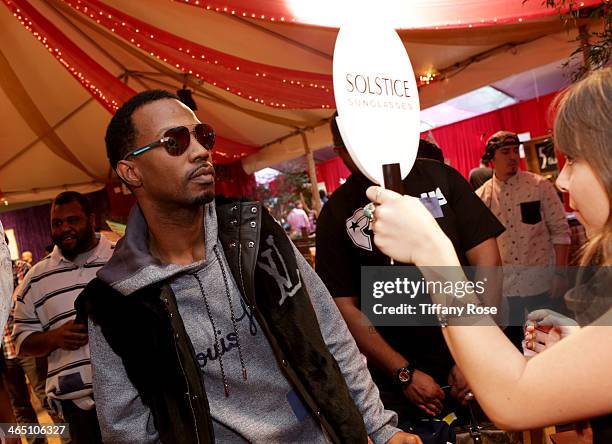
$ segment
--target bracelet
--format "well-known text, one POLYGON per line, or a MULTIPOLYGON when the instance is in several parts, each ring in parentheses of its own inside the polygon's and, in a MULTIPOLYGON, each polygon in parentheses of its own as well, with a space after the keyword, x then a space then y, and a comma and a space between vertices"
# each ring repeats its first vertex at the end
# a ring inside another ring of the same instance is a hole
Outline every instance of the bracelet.
MULTIPOLYGON (((440 324, 441 328, 446 328, 449 324, 449 320, 453 318, 465 318, 472 317, 475 315, 467 315, 463 316, 456 314, 450 314, 438 313, 437 316, 438 320, 440 324)), ((478 307, 483 307, 484 305, 483 303, 479 301, 478 303, 477 303, 472 304, 478 307)), ((480 316, 481 315, 477 315, 475 316, 480 316)))

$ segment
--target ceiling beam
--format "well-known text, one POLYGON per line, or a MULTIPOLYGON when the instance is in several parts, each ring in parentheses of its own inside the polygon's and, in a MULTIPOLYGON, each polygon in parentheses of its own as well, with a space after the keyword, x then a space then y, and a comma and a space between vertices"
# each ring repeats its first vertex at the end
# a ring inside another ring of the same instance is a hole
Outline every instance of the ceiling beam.
POLYGON ((275 31, 273 31, 257 23, 251 22, 253 21, 234 15, 230 15, 231 18, 245 25, 253 28, 260 32, 270 35, 275 38, 306 51, 330 61, 333 59, 333 55, 317 49, 275 31))

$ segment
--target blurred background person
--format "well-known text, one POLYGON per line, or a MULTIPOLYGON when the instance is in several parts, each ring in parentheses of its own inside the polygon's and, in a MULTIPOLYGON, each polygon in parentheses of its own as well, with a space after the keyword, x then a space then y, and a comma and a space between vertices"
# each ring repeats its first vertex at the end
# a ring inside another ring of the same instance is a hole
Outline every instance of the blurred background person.
POLYGON ((29 264, 30 266, 30 268, 33 264, 33 256, 31 251, 27 251, 27 250, 23 252, 21 256, 21 260, 29 264))
POLYGON ((325 190, 321 189, 319 189, 319 194, 322 206, 323 205, 329 200, 329 198, 325 190))
POLYGON ((287 215, 287 222, 290 227, 290 237, 295 238, 303 237, 307 237, 310 230, 310 220, 309 216, 306 212, 302 203, 301 202, 297 202, 287 215))
POLYGON ((493 176, 493 169, 489 167, 489 160, 483 156, 483 158, 481 158, 479 167, 475 168, 470 171, 468 180, 474 191, 478 189, 493 176))
POLYGON ((420 139, 417 154, 417 159, 427 159, 436 161, 444 164, 444 156, 442 151, 440 147, 436 144, 430 141, 424 139, 420 139))
POLYGON ((13 261, 13 276, 14 288, 16 288, 23 280, 25 276, 29 271, 32 267, 31 261, 32 257, 30 252, 24 252, 21 257, 21 259, 17 259, 13 261), (29 253, 29 255, 24 254, 29 253))

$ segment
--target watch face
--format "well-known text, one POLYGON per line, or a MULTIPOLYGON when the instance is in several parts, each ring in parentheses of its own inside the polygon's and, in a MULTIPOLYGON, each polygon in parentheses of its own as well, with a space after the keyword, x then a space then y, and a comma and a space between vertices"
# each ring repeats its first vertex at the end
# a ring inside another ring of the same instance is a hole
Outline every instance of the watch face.
POLYGON ((398 378, 400 382, 408 382, 410 379, 410 371, 407 369, 401 369, 398 374, 398 378))

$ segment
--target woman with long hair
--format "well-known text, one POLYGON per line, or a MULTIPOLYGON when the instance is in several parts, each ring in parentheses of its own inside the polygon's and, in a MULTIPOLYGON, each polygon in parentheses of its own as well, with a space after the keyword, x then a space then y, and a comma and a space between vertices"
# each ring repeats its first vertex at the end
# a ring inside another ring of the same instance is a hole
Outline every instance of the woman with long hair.
MULTIPOLYGON (((521 430, 591 418, 600 418, 592 421, 595 443, 612 443, 610 415, 612 408, 612 287, 606 286, 603 294, 592 295, 587 313, 591 316, 589 324, 528 360, 515 348, 500 329, 489 322, 479 326, 459 326, 450 319, 443 330, 446 342, 480 404, 491 419, 501 428, 521 430)), ((606 276, 606 267, 612 265, 612 155, 612 69, 605 69, 593 73, 586 79, 569 88, 559 99, 554 129, 556 145, 567 159, 556 185, 570 195, 570 204, 587 231, 588 242, 582 252, 581 265, 595 265, 606 276)), ((451 267, 445 273, 440 266, 460 266, 450 242, 429 212, 417 199, 372 186, 366 194, 376 204, 372 226, 375 244, 386 254, 399 261, 418 265, 426 279, 457 278, 459 268, 451 267), (427 266, 437 266, 435 273, 427 266), (410 214, 409 218, 400 216, 410 214)), ((534 342, 538 333, 531 328, 528 338, 534 342)), ((442 295, 432 295, 433 302, 443 302, 442 295)), ((583 286, 582 293, 593 286, 583 286)))

